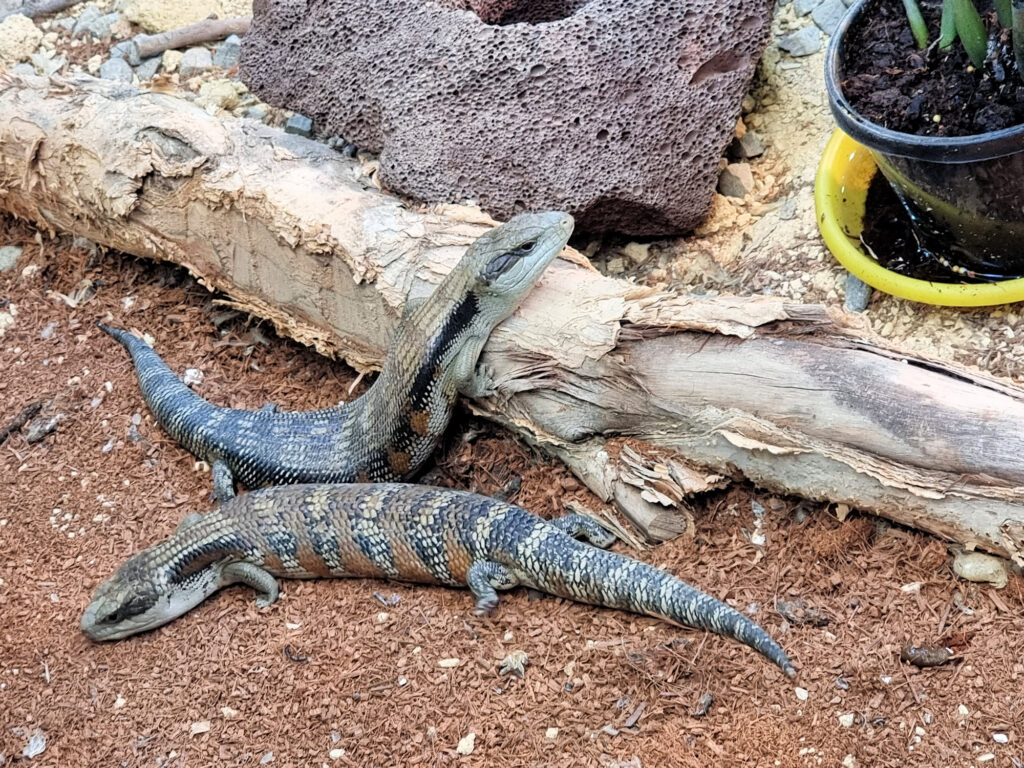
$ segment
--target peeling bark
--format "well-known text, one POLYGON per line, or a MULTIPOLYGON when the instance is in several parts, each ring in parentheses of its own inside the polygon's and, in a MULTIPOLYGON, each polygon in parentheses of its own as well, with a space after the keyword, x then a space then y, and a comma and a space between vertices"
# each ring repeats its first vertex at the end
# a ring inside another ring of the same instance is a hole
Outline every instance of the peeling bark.
MULTIPOLYGON (((580 255, 567 248, 513 317, 494 331, 484 357, 497 370, 500 393, 471 407, 563 460, 601 498, 619 505, 649 536, 662 539, 686 530, 685 498, 741 474, 770 490, 849 504, 963 543, 1024 559, 1024 390, 946 362, 909 357, 819 306, 794 304, 774 297, 695 298, 666 294, 601 276, 580 255)), ((271 320, 280 332, 364 370, 378 366, 405 299, 425 295, 491 221, 473 208, 452 206, 417 211, 376 189, 355 164, 319 144, 243 120, 214 118, 186 101, 91 79, 68 82, 9 77, 0 81, 0 207, 48 229, 85 236, 104 246, 185 266, 206 285, 229 294, 237 306, 271 320)))

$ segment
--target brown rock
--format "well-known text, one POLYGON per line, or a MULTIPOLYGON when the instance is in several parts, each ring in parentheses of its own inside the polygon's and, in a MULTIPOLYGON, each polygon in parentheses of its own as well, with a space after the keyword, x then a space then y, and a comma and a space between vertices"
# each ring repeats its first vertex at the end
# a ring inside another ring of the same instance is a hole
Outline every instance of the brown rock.
POLYGON ((689 231, 707 214, 718 176, 717 161, 732 135, 744 93, 766 39, 770 5, 762 0, 535 0, 444 0, 443 5, 423 0, 356 0, 345 4, 255 0, 253 25, 242 48, 241 77, 262 100, 308 115, 324 131, 340 134, 364 149, 380 153, 380 178, 388 189, 425 201, 477 200, 490 214, 503 219, 522 209, 554 208, 572 212, 582 230, 615 230, 630 234, 659 234, 689 231))
POLYGON ((741 198, 745 197, 754 187, 754 181, 750 165, 746 163, 731 163, 722 172, 718 182, 718 191, 723 195, 728 197, 741 198))

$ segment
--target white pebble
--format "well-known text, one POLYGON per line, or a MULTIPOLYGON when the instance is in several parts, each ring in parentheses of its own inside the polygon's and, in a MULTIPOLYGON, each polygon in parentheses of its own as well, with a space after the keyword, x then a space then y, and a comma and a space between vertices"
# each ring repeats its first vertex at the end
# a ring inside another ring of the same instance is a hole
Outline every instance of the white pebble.
POLYGON ((807 701, 809 694, 807 690, 800 687, 796 687, 795 692, 796 698, 801 701, 807 701))
POLYGON ((330 759, 335 760, 339 759, 345 755, 345 750, 341 748, 335 748, 329 751, 329 755, 330 759))
POLYGON ((460 664, 460 660, 457 658, 447 658, 439 661, 438 665, 443 668, 452 668, 456 667, 460 664))
POLYGON ((852 727, 855 721, 855 715, 852 713, 846 713, 838 716, 839 724, 844 728, 848 728, 852 727))
POLYGON ((1007 734, 1003 733, 993 733, 992 737, 995 742, 1002 744, 1006 744, 1009 740, 1007 734))
POLYGON ((550 727, 546 729, 545 736, 548 739, 554 739, 558 736, 559 730, 557 727, 550 727))
POLYGON ((461 739, 458 743, 456 751, 459 755, 468 756, 474 751, 475 745, 475 733, 471 732, 461 739))

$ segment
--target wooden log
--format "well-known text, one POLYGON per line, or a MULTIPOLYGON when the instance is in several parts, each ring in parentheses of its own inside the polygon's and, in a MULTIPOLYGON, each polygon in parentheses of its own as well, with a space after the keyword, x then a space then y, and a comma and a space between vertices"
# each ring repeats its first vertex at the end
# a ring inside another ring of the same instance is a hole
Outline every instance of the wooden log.
MULTIPOLYGON (((910 357, 870 336, 843 316, 768 296, 697 298, 662 293, 598 275, 579 254, 567 248, 516 314, 494 332, 483 354, 498 373, 499 395, 471 405, 567 463, 601 498, 618 503, 649 536, 663 538, 686 530, 686 498, 742 474, 769 490, 838 502, 1024 561, 1024 392, 1009 384, 943 361, 910 357)), ((474 238, 494 223, 471 207, 415 209, 378 190, 359 165, 314 142, 243 120, 213 117, 185 100, 83 77, 72 82, 8 77, 0 81, 0 207, 45 229, 84 236, 110 248, 182 264, 211 288, 228 293, 239 307, 271 320, 280 332, 365 370, 378 365, 405 299, 428 293, 474 238)))

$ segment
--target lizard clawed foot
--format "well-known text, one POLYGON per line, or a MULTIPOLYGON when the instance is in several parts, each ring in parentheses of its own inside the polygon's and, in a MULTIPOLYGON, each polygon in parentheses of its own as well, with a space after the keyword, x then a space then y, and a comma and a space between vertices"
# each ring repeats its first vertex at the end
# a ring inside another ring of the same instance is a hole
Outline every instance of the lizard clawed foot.
POLYGON ((464 384, 460 390, 462 394, 470 398, 481 399, 491 397, 497 394, 499 390, 496 384, 496 373, 491 365, 484 363, 480 363, 474 372, 470 380, 464 384))

